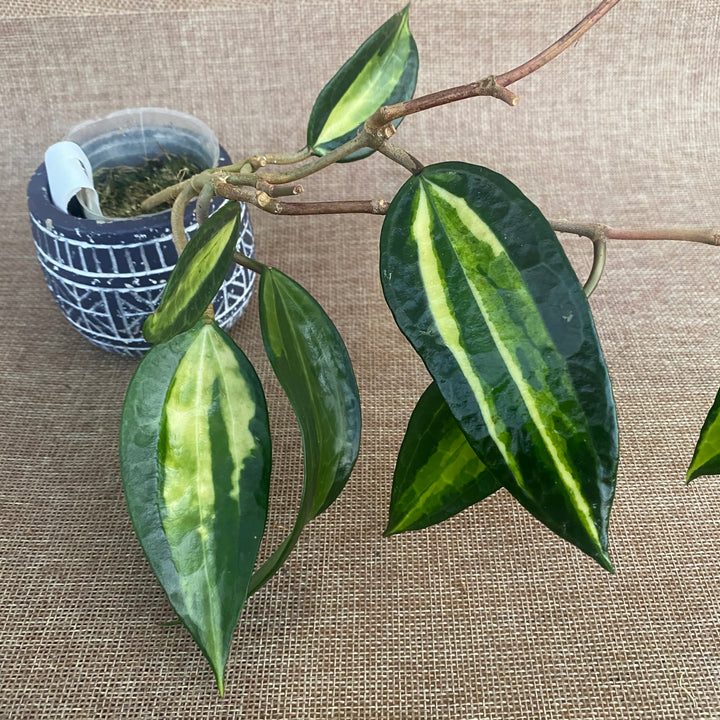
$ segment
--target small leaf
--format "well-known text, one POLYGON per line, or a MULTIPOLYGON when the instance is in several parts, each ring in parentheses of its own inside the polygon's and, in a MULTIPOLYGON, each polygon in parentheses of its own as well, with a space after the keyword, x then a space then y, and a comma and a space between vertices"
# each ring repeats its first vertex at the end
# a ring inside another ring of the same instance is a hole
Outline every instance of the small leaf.
MULTIPOLYGON (((367 39, 321 91, 316 100, 309 119, 307 135, 307 145, 317 155, 323 155, 353 138, 367 119, 380 107, 411 99, 415 90, 418 70, 418 56, 416 44, 409 29, 409 4, 400 12, 395 14, 367 39)), ((371 154, 372 149, 364 149, 349 156, 344 160, 354 160, 371 154)), ((401 120, 396 120, 394 125, 398 126, 401 120)))
POLYGON ((720 475, 720 392, 719 390, 714 402, 702 427, 692 460, 687 472, 687 483, 702 475, 720 475))
POLYGON ((461 163, 445 163, 427 168, 407 181, 393 200, 383 225, 381 240, 381 277, 386 298, 399 326, 424 361, 476 454, 513 495, 554 532, 578 546, 608 569, 612 569, 607 553, 607 529, 614 490, 618 455, 616 415, 609 380, 587 301, 575 274, 552 229, 537 208, 510 181, 487 169, 461 163))
POLYGON ((221 287, 231 263, 240 228, 238 217, 241 205, 230 201, 224 205, 199 227, 186 247, 180 255, 164 289, 158 309, 148 317, 143 327, 143 335, 148 342, 155 343, 165 342, 175 335, 190 329, 197 323, 221 287))
POLYGON ((396 463, 386 536, 404 531, 421 529, 441 522, 489 496, 502 486, 471 448, 436 384, 432 383, 420 398, 411 417, 396 463))
POLYGON ((261 275, 259 294, 260 323, 266 352, 275 373, 290 401, 301 429, 304 457, 304 486, 296 523, 291 533, 267 562, 252 578, 251 592, 268 580, 280 566, 292 549, 305 525, 329 506, 344 488, 358 456, 361 425, 360 399, 352 366, 345 346, 336 328, 317 302, 297 283, 275 268, 265 268, 261 275))
POLYGON ((221 696, 224 691, 224 672, 232 636, 247 594, 251 574, 264 529, 268 501, 270 466, 270 435, 265 400, 256 374, 242 352, 217 325, 200 322, 192 329, 154 347, 141 362, 129 386, 123 410, 120 435, 121 475, 130 516, 146 556, 173 608, 211 664, 221 696))

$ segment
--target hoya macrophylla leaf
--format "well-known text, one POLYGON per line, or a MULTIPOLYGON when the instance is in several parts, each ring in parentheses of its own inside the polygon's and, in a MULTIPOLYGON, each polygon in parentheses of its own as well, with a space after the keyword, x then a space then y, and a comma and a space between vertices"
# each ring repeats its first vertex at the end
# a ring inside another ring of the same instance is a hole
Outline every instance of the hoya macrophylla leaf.
POLYGON ((143 335, 148 342, 157 343, 166 341, 175 335, 191 328, 201 317, 221 287, 231 263, 240 228, 238 217, 240 210, 239 203, 229 202, 224 205, 199 227, 186 247, 180 255, 164 289, 158 309, 148 317, 143 326, 143 335))
POLYGON ((692 460, 687 472, 687 481, 689 482, 702 475, 720 475, 720 392, 719 390, 714 402, 702 427, 692 460))
POLYGON ((352 365, 344 343, 335 326, 314 298, 296 282, 277 269, 265 268, 261 274, 259 294, 260 321, 265 350, 275 373, 295 412, 302 435, 304 462, 304 481, 302 498, 293 530, 269 559, 253 576, 251 591, 255 590, 275 573, 295 545, 302 530, 308 522, 326 509, 338 496, 348 480, 358 455, 361 429, 360 399, 352 365))
POLYGON ((409 530, 421 529, 441 522, 494 493, 502 485, 473 451, 438 388, 433 382, 422 395, 411 416, 397 460, 393 483, 386 536, 409 530))
POLYGON ((143 550, 173 608, 211 664, 221 695, 224 691, 224 672, 232 636, 243 606, 266 519, 271 458, 269 426, 263 391, 251 365, 230 338, 215 324, 201 321, 193 328, 151 349, 136 370, 126 395, 120 431, 120 455, 122 480, 130 516, 143 550))
MULTIPOLYGON (((410 99, 414 95, 418 71, 418 56, 416 44, 409 29, 409 5, 395 14, 370 36, 344 64, 318 95, 309 119, 307 133, 307 144, 314 154, 321 156, 338 147, 354 137, 365 121, 380 107, 410 99)), ((373 150, 363 149, 348 156, 345 160, 352 160, 367 156, 373 150)))
POLYGON ((445 163, 428 167, 405 183, 391 204, 381 234, 381 276, 385 296, 399 326, 424 361, 452 413, 480 460, 528 510, 555 532, 582 549, 608 569, 612 568, 607 552, 607 530, 614 491, 618 456, 616 415, 609 379, 585 294, 550 225, 535 206, 509 180, 487 169, 462 163, 445 163))

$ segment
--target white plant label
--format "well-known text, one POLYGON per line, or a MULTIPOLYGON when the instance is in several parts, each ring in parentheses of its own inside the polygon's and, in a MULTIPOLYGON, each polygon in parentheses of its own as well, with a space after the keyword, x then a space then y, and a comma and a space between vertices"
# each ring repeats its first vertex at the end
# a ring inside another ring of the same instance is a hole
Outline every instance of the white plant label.
POLYGON ((45 163, 51 197, 54 204, 64 212, 68 212, 68 205, 73 197, 77 198, 84 211, 87 218, 95 220, 100 220, 104 219, 99 203, 97 192, 94 188, 92 170, 89 160, 81 147, 71 141, 61 141, 49 147, 45 154, 45 163))

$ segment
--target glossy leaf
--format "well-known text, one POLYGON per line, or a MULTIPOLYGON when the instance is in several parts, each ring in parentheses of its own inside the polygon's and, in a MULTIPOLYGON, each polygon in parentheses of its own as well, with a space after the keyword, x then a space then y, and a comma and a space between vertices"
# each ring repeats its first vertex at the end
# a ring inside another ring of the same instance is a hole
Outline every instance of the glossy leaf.
POLYGON ((422 395, 410 419, 396 463, 389 512, 389 521, 385 535, 424 528, 441 522, 494 493, 502 485, 473 451, 438 388, 433 382, 422 395))
POLYGON ((190 329, 197 323, 221 287, 232 261, 232 256, 238 239, 240 227, 238 217, 240 210, 239 203, 229 202, 224 205, 199 227, 181 254, 164 290, 157 310, 148 317, 143 327, 143 335, 148 342, 154 343, 165 342, 175 335, 190 329))
POLYGON ((296 415, 302 436, 304 459, 304 486, 296 523, 291 533, 253 578, 251 591, 257 588, 274 574, 291 551, 305 525, 329 506, 344 488, 358 456, 361 425, 360 399, 352 366, 345 346, 336 328, 317 302, 297 283, 275 268, 268 268, 262 271, 259 293, 260 322, 266 352, 277 378, 285 391, 296 415))
MULTIPOLYGON (((307 145, 317 155, 323 155, 353 138, 366 120, 380 107, 410 99, 415 91, 418 69, 418 58, 417 47, 409 29, 409 4, 400 12, 395 14, 367 39, 321 91, 316 100, 309 119, 307 134, 307 145)), ((365 149, 349 156, 344 160, 353 160, 369 155, 373 150, 365 149)))
POLYGON ((267 412, 263 393, 252 366, 230 338, 215 324, 199 323, 192 329, 154 347, 141 362, 129 386, 123 410, 120 437, 121 472, 128 509, 139 541, 173 608, 211 664, 221 695, 224 690, 224 671, 232 635, 247 594, 251 574, 264 529, 268 501, 270 466, 270 439, 267 412))
POLYGON ((618 456, 616 415, 610 384, 586 297, 555 235, 540 211, 507 179, 487 169, 461 163, 446 163, 429 167, 405 183, 393 201, 384 222, 381 241, 381 277, 386 298, 398 324, 422 358, 477 456, 519 501, 554 532, 577 545, 608 569, 612 568, 607 552, 607 529, 614 490, 618 456))
POLYGON ((687 475, 688 482, 702 475, 720 475, 720 391, 719 391, 703 425, 687 475))

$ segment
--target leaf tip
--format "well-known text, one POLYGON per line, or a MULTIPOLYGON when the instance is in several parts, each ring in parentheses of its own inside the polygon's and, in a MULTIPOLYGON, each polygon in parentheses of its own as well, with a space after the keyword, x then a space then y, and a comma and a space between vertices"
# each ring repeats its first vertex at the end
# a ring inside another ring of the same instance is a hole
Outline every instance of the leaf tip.
POLYGON ((604 549, 602 549, 595 558, 600 565, 611 574, 615 574, 615 569, 609 556, 608 552, 604 549))
POLYGON ((382 537, 387 538, 392 536, 398 533, 399 531, 396 526, 397 525, 389 524, 388 525, 382 534, 382 537))

